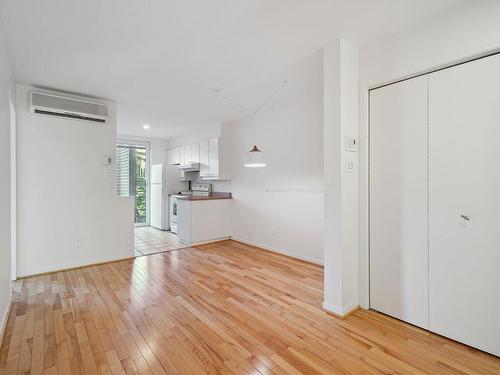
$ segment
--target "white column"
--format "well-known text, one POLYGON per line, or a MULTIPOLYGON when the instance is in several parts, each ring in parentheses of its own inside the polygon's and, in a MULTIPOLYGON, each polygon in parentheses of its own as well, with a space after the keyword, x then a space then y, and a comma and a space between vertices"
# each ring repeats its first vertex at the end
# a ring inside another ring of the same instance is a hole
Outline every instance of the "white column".
POLYGON ((359 156, 359 152, 349 152, 345 150, 345 136, 354 137, 359 141, 359 96, 358 73, 358 50, 343 39, 335 39, 324 46, 324 146, 325 220, 324 257, 325 274, 324 283, 324 308, 337 315, 344 316, 359 305, 359 156), (354 169, 350 172, 346 171, 347 162, 353 162, 354 169))

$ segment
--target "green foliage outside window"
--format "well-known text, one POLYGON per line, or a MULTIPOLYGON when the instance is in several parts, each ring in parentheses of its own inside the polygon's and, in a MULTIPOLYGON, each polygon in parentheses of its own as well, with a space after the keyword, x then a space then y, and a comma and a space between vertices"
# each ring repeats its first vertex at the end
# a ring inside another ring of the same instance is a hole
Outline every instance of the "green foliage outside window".
POLYGON ((136 176, 136 189, 135 196, 136 200, 135 211, 135 223, 146 223, 146 192, 147 188, 146 173, 146 156, 145 149, 136 149, 136 164, 135 168, 136 176))

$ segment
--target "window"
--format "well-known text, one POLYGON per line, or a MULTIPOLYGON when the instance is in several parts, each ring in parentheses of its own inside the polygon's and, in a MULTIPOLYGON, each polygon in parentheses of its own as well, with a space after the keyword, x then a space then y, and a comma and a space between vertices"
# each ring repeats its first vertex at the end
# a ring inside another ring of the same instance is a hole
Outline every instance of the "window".
POLYGON ((128 141, 118 142, 116 149, 116 191, 119 196, 129 197, 134 197, 135 203, 135 224, 148 224, 148 164, 149 160, 147 150, 148 148, 146 144, 135 144, 128 141))

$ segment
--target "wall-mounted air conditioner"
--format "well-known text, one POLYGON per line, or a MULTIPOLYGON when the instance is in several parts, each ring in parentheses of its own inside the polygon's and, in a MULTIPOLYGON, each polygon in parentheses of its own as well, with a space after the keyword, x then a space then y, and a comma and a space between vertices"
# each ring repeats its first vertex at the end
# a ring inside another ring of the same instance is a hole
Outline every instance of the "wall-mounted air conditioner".
POLYGON ((85 121, 101 123, 106 123, 108 116, 108 109, 106 105, 90 101, 77 99, 39 92, 34 91, 30 93, 30 112, 37 114, 44 115, 70 118, 85 121))

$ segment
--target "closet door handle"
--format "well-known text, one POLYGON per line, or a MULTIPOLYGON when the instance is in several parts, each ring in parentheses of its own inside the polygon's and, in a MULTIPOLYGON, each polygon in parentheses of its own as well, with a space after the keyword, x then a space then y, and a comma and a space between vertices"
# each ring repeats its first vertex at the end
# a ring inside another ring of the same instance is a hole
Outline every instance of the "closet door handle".
POLYGON ((460 217, 467 221, 470 221, 470 217, 465 215, 460 215, 460 217))

